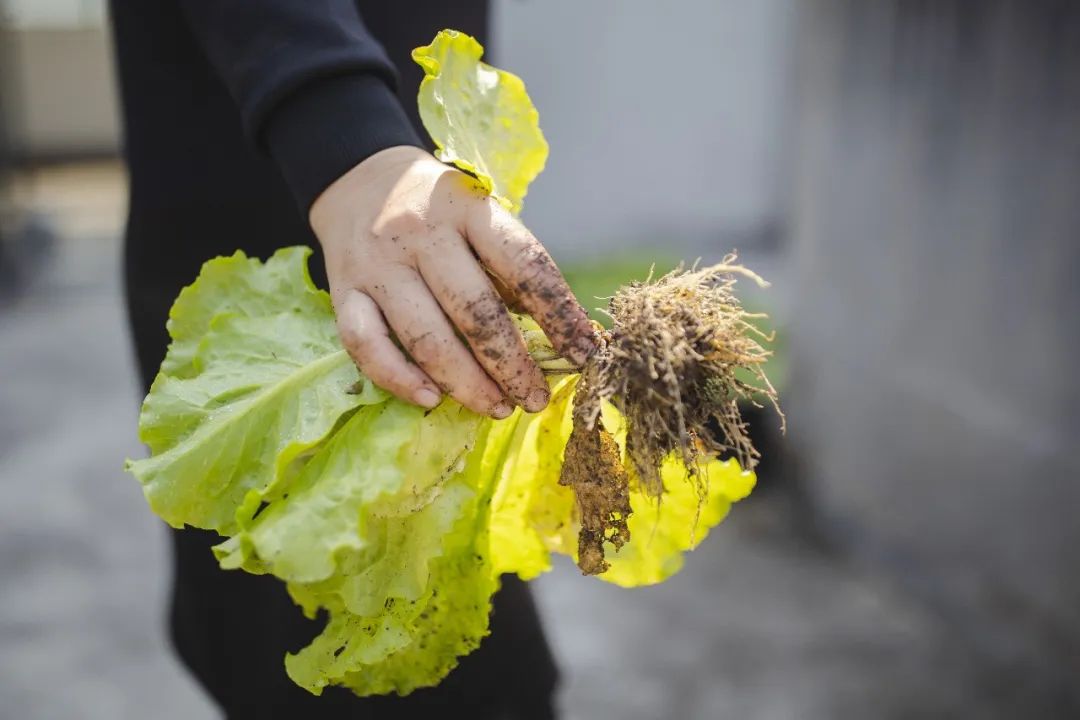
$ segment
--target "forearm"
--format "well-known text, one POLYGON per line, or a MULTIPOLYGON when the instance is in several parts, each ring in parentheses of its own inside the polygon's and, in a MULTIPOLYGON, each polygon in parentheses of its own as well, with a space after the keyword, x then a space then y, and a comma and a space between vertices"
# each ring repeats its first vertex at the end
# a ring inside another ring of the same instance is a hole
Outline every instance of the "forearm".
POLYGON ((329 184, 365 158, 385 148, 398 145, 420 145, 420 141, 393 93, 395 73, 381 46, 365 27, 352 1, 343 0, 180 0, 188 23, 236 103, 246 132, 251 141, 274 158, 291 188, 303 213, 329 184))

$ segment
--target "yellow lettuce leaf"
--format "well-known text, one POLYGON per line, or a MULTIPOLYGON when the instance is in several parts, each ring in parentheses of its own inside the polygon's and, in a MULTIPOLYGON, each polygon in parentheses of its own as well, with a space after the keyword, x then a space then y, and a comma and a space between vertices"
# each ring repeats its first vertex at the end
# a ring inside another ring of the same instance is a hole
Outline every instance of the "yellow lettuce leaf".
MULTIPOLYGON (((531 579, 551 569, 550 553, 560 553, 576 559, 579 524, 573 491, 559 483, 566 443, 572 430, 572 397, 577 375, 553 383, 551 403, 539 414, 523 418, 509 444, 516 451, 506 462, 493 499, 491 514, 492 563, 498 572, 514 572, 524 579, 531 579)), ((666 460, 661 472, 666 491, 661 502, 646 495, 637 483, 631 483, 630 541, 618 550, 611 544, 604 545, 610 568, 596 577, 623 587, 650 585, 664 581, 682 569, 684 553, 695 548, 727 514, 732 503, 747 497, 755 485, 755 474, 743 471, 735 460, 713 460, 698 470, 706 489, 704 501, 698 496, 698 486, 679 459, 673 456, 666 460)), ((603 408, 603 420, 625 454, 625 420, 610 403, 603 408)))
POLYGON ((438 158, 474 175, 486 190, 514 213, 520 212, 528 186, 544 168, 549 148, 539 126, 538 115, 519 77, 481 62, 483 48, 472 36, 453 30, 444 30, 437 35, 431 44, 414 49, 412 56, 425 72, 419 91, 418 102, 421 120, 436 145, 438 158))

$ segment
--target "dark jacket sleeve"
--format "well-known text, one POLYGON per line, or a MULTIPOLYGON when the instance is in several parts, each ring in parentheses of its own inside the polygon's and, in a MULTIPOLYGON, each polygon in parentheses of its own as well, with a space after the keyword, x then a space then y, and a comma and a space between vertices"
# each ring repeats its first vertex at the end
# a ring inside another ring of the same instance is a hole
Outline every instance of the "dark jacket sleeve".
POLYGON ((377 41, 367 32, 353 0, 180 0, 191 29, 237 103, 247 135, 274 158, 304 213, 327 186, 364 158, 394 145, 422 145, 395 95, 396 78, 393 66, 377 41))

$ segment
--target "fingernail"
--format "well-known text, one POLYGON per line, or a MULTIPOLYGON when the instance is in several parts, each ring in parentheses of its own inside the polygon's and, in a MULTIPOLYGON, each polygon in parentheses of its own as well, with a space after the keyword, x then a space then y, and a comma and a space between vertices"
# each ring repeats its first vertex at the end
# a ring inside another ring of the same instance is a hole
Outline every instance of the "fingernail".
POLYGON ((584 337, 576 340, 570 348, 568 354, 573 362, 578 365, 584 365, 585 363, 598 348, 593 338, 589 337, 584 337))
POLYGON ((504 400, 496 404, 491 411, 491 416, 498 420, 504 419, 510 416, 513 412, 514 408, 512 404, 504 400))
POLYGON ((413 396, 414 401, 419 405, 430 409, 435 407, 440 403, 442 398, 440 394, 428 388, 424 387, 416 391, 413 396))
POLYGON ((545 388, 537 388, 528 395, 523 406, 527 412, 538 412, 546 407, 551 393, 545 388))

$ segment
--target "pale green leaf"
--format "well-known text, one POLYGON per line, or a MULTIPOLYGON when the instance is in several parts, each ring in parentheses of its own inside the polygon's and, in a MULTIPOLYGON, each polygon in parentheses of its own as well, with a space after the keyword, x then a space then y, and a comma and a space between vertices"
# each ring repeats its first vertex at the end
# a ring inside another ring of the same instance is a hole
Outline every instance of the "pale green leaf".
POLYGON ((280 470, 321 441, 346 413, 364 404, 382 402, 386 395, 370 386, 360 396, 347 392, 360 376, 338 340, 328 297, 312 285, 306 270, 307 248, 286 248, 264 264, 241 253, 207 262, 198 280, 182 292, 169 316, 173 340, 161 371, 152 386, 140 416, 140 437, 151 447, 153 457, 128 462, 128 469, 139 479, 152 509, 175 528, 187 524, 229 534, 238 528, 237 512, 253 514, 280 470))
POLYGON ((366 571, 347 566, 341 576, 319 585, 289 589, 306 606, 321 606, 331 609, 330 623, 311 645, 285 659, 287 671, 294 681, 318 695, 327 684, 343 684, 361 695, 408 692, 438 683, 458 662, 459 657, 475 649, 488 631, 491 597, 499 583, 489 559, 488 525, 490 500, 510 453, 510 442, 522 417, 520 412, 498 425, 485 418, 477 430, 477 442, 458 473, 445 482, 437 498, 421 510, 388 520, 383 548, 391 557, 374 559, 366 571), (420 564, 430 571, 425 583, 400 582, 400 577, 413 575, 420 564), (365 601, 343 608, 341 599, 349 597, 348 585, 365 601), (368 584, 381 588, 374 597, 368 584))
POLYGON ((334 572, 336 564, 351 558, 354 566, 363 560, 351 556, 369 551, 383 529, 380 518, 406 516, 426 506, 440 492, 442 482, 458 470, 473 443, 481 417, 450 400, 430 412, 394 399, 360 409, 310 459, 289 484, 287 501, 272 502, 245 528, 215 549, 223 567, 230 569, 241 567, 253 572, 268 572, 289 582, 308 583, 324 580, 334 572))

